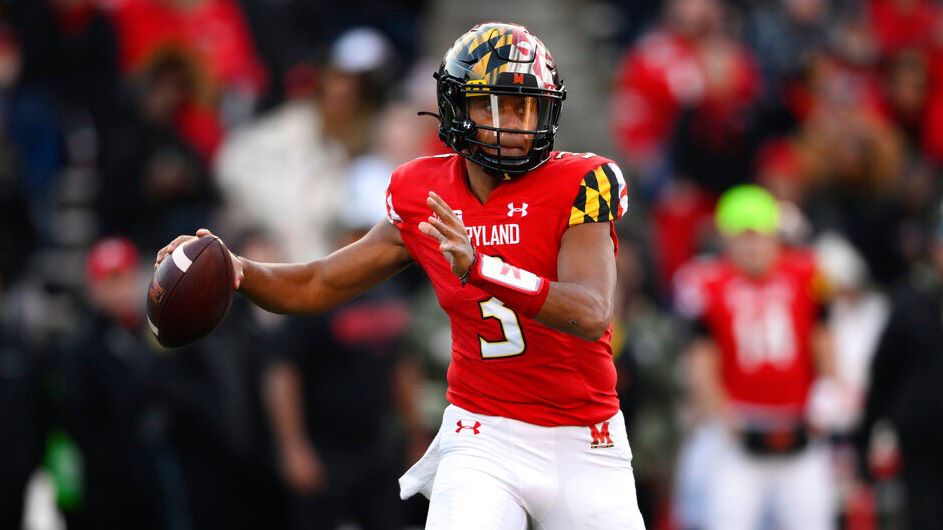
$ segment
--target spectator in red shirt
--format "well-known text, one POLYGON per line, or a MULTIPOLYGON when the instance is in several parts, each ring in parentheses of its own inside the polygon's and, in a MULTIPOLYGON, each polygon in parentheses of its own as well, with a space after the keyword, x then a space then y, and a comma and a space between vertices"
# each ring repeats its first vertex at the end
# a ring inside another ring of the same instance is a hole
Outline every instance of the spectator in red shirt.
MULTIPOLYGON (((664 22, 646 35, 627 53, 617 75, 617 88, 613 99, 614 133, 624 158, 641 171, 642 184, 651 191, 659 186, 656 180, 671 176, 666 163, 675 130, 685 109, 692 111, 687 127, 692 146, 722 160, 739 150, 746 126, 745 112, 757 98, 759 85, 758 72, 748 51, 723 32, 724 14, 722 5, 716 0, 674 0, 668 4, 664 22)), ((689 163, 686 167, 696 172, 705 167, 689 163)))
POLYGON ((235 86, 258 93, 265 85, 267 76, 264 66, 260 63, 241 11, 237 3, 231 0, 120 0, 115 3, 114 16, 119 25, 121 41, 121 61, 126 72, 140 67, 155 50, 168 44, 183 45, 198 54, 206 61, 214 80, 225 86, 235 86))
POLYGON ((126 72, 136 71, 150 63, 155 54, 168 47, 182 48, 191 54, 205 69, 213 100, 225 101, 223 121, 227 124, 238 122, 250 116, 255 101, 261 96, 268 84, 267 70, 258 57, 242 12, 235 0, 117 0, 113 14, 119 31, 122 69, 126 72))

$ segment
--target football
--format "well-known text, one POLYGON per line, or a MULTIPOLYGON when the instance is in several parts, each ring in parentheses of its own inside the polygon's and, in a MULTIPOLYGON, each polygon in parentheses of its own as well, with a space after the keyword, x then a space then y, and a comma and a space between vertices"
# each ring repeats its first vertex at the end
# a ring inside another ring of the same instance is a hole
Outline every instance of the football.
POLYGON ((232 256, 216 236, 204 236, 178 247, 160 263, 152 276, 147 293, 147 318, 149 327, 160 345, 169 348, 178 348, 193 343, 210 333, 221 321, 230 307, 234 293, 232 256))

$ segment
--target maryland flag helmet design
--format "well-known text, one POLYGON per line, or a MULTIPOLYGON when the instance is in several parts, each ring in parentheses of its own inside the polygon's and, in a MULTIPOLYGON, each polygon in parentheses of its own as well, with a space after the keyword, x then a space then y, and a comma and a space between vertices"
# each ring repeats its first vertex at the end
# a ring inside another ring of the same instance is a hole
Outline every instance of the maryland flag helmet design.
POLYGON ((566 92, 551 56, 544 44, 523 26, 504 23, 483 23, 476 26, 460 37, 446 53, 436 77, 441 139, 459 154, 488 169, 506 174, 520 174, 536 168, 549 158, 566 92))

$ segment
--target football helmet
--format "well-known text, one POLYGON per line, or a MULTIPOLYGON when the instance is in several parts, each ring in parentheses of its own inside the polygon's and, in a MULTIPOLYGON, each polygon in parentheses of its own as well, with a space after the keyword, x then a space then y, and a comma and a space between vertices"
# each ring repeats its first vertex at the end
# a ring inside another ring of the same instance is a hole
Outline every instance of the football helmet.
POLYGON ((447 52, 436 75, 439 128, 439 137, 457 153, 487 169, 507 175, 527 172, 541 165, 550 156, 566 91, 550 54, 543 43, 521 25, 502 23, 484 23, 475 26, 459 38, 447 52))

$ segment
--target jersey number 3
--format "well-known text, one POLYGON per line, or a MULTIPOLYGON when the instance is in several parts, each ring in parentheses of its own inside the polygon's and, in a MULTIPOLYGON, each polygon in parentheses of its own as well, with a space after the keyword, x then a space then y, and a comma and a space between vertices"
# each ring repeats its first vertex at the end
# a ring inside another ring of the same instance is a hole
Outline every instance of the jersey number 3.
POLYGON ((500 322, 504 339, 492 342, 485 339, 479 335, 479 341, 482 358, 489 359, 510 357, 522 354, 527 347, 517 314, 496 298, 492 297, 479 303, 481 314, 484 319, 494 318, 500 322))

